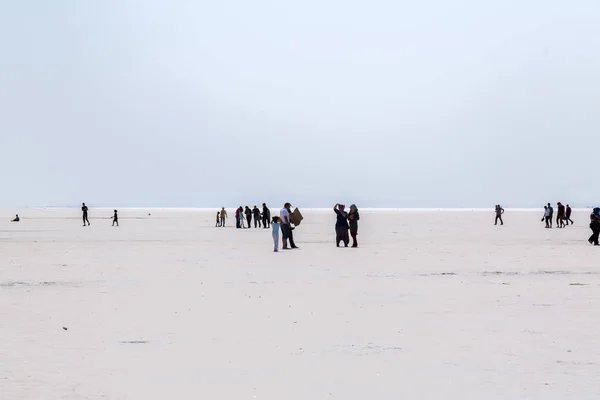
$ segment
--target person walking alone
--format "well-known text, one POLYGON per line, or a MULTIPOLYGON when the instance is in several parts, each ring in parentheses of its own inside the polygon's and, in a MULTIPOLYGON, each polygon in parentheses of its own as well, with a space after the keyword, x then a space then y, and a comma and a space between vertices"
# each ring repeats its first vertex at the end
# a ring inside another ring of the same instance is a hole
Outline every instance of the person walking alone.
POLYGON ((495 224, 496 226, 499 220, 502 226, 503 224, 502 215, 503 215, 505 210, 499 205, 496 205, 495 208, 495 213, 496 215, 495 220, 495 224))
POLYGON ((86 226, 86 222, 88 227, 90 224, 88 217, 88 208, 85 203, 82 203, 82 209, 81 207, 82 212, 83 226, 86 226))
POLYGON ((348 214, 348 218, 350 229, 350 234, 352 238, 353 243, 352 244, 352 248, 357 248, 358 246, 357 238, 358 228, 358 221, 360 220, 360 216, 356 205, 352 204, 350 207, 350 211, 348 214))
POLYGON ((118 226, 119 228, 118 215, 118 211, 116 210, 114 210, 113 221, 112 226, 114 227, 116 223, 117 228, 118 226))

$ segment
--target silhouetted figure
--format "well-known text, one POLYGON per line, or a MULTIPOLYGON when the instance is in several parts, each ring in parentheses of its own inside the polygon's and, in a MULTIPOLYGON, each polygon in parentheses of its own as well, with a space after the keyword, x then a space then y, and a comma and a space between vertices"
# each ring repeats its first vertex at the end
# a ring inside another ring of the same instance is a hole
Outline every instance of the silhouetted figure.
POLYGON ((243 222, 244 218, 243 213, 243 208, 241 205, 236 211, 235 215, 236 219, 236 228, 238 229, 242 229, 243 227, 243 222))
POLYGON ((82 203, 82 209, 81 207, 82 212, 83 226, 86 226, 86 222, 88 227, 90 225, 91 225, 88 218, 88 208, 85 203, 82 203))
POLYGON ((600 227, 600 208, 594 208, 590 216, 590 224, 589 226, 592 231, 592 234, 588 240, 590 244, 597 246, 599 245, 600 227))
POLYGON ((254 222, 254 227, 256 228, 260 228, 261 226, 261 213, 257 206, 255 205, 252 210, 254 222))
POLYGON ((224 227, 225 227, 225 221, 227 217, 227 213, 224 207, 223 206, 220 213, 221 225, 219 226, 224 227))
POLYGON ((495 208, 495 224, 496 226, 499 220, 501 224, 502 225, 503 225, 503 221, 502 216, 505 210, 499 205, 496 205, 495 208))
POLYGON ((567 203, 566 208, 565 215, 565 219, 566 225, 569 225, 569 221, 571 224, 575 224, 574 223, 571 219, 572 210, 570 206, 567 203))
POLYGON ((18 213, 15 218, 12 220, 10 221, 13 222, 19 222, 20 220, 18 213))
POLYGON ((114 227, 116 223, 117 228, 119 225, 118 218, 118 214, 117 210, 114 210, 113 221, 113 222, 112 226, 114 227))
POLYGON ((352 238, 353 242, 352 246, 354 249, 358 247, 357 237, 358 229, 358 221, 360 220, 360 216, 356 205, 352 204, 350 207, 350 211, 348 214, 348 218, 350 229, 350 234, 352 238))
POLYGON ((553 220, 554 210, 550 203, 548 203, 547 206, 548 206, 549 214, 549 228, 552 228, 553 220))
POLYGON ((262 212, 263 228, 265 228, 265 229, 270 227, 271 219, 271 214, 269 209, 266 204, 267 203, 263 203, 262 206, 262 212))
POLYGON ((247 228, 251 228, 252 213, 251 209, 247 206, 245 208, 244 214, 245 213, 247 224, 247 228))
POLYGON ((220 219, 220 212, 218 211, 217 210, 216 217, 215 227, 219 227, 221 226, 220 219))
POLYGON ((340 242, 344 243, 345 247, 348 247, 349 242, 348 229, 349 231, 348 220, 347 222, 348 215, 345 211, 345 206, 338 203, 334 207, 333 209, 337 216, 335 227, 336 235, 336 246, 340 248, 340 242))
POLYGON ((557 204, 557 216, 556 221, 558 229, 559 228, 564 228, 565 226, 565 221, 564 223, 565 217, 565 208, 560 201, 557 204))

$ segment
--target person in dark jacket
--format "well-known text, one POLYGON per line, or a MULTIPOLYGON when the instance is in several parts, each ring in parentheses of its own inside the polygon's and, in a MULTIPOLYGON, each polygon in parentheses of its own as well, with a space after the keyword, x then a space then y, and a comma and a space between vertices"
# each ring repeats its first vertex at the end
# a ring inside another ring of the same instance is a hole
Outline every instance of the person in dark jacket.
POLYGON ((594 209, 590 216, 590 229, 592 230, 592 234, 588 240, 590 244, 597 246, 599 245, 600 227, 600 208, 594 208, 594 209))
POLYGON ((350 207, 350 211, 348 214, 348 218, 350 230, 350 234, 353 242, 352 245, 353 249, 358 247, 357 237, 358 229, 358 221, 360 220, 360 216, 356 205, 352 204, 350 207))
POLYGON ((262 206, 262 210, 263 228, 265 228, 266 229, 270 227, 271 219, 270 209, 267 207, 266 203, 263 203, 262 206))
POLYGON ((565 218, 566 225, 569 225, 569 221, 570 222, 572 226, 574 223, 571 219, 572 210, 570 206, 567 203, 566 207, 565 218))
POLYGON ((256 205, 255 205, 252 210, 254 222, 254 227, 256 228, 260 228, 261 226, 261 215, 260 211, 256 205))
POLYGON ((82 203, 82 209, 81 207, 82 212, 83 226, 86 226, 86 222, 88 227, 90 224, 88 217, 88 208, 85 203, 82 203))
POLYGON ((557 205, 557 214, 556 223, 558 228, 564 228, 565 226, 565 221, 564 223, 565 217, 565 209, 564 205, 560 202, 558 202, 557 205))
POLYGON ((336 235, 336 246, 340 248, 340 242, 344 242, 345 247, 348 247, 349 241, 348 230, 349 228, 347 219, 348 215, 345 211, 345 206, 338 203, 334 207, 333 209, 337 216, 335 227, 336 235))
POLYGON ((503 221, 502 216, 504 214, 504 210, 500 205, 496 205, 495 208, 495 215, 496 213, 495 220, 495 224, 496 226, 499 220, 502 226, 503 225, 503 221))
POLYGON ((252 212, 252 210, 247 206, 246 205, 244 213, 246 217, 247 225, 248 225, 247 228, 251 228, 252 212))

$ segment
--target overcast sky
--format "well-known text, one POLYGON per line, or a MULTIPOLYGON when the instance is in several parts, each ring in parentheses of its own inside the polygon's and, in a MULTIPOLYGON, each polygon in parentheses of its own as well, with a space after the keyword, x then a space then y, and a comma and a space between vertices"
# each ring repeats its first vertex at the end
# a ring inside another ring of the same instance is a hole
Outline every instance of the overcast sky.
POLYGON ((8 0, 0 2, 0 130, 1 206, 76 205, 84 201, 93 206, 229 206, 288 200, 301 207, 328 206, 338 201, 366 206, 409 207, 487 207, 496 204, 525 207, 558 200, 581 206, 600 202, 598 179, 600 132, 600 1, 517 0, 489 1, 476 0, 268 1, 97 0, 8 0))

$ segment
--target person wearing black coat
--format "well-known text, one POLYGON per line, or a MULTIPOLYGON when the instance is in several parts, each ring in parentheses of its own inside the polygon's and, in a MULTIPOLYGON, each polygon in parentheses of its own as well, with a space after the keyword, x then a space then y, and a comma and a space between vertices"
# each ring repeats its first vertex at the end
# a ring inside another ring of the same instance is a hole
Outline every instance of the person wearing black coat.
POLYGON ((357 237, 358 231, 358 221, 360 220, 360 216, 356 205, 352 204, 350 207, 350 210, 348 214, 348 218, 350 230, 350 234, 353 242, 352 246, 354 249, 358 247, 357 237))
POLYGON ((262 206, 262 214, 263 228, 268 229, 266 228, 270 228, 271 218, 271 214, 269 209, 266 204, 267 203, 263 203, 262 206))

